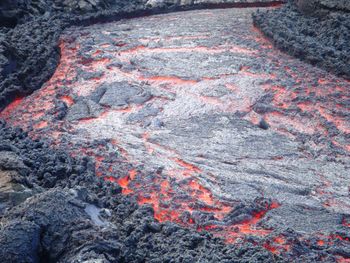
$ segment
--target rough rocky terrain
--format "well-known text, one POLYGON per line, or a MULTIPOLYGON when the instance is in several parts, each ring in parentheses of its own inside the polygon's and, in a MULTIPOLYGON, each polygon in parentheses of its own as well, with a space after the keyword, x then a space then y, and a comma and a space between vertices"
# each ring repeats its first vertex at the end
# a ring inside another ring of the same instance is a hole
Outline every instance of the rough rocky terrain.
POLYGON ((45 141, 31 140, 23 130, 8 127, 5 123, 0 123, 1 153, 0 161, 1 177, 1 213, 0 254, 3 262, 153 262, 250 262, 254 261, 265 262, 274 261, 276 257, 261 247, 249 244, 238 247, 228 245, 219 239, 215 239, 207 233, 199 233, 193 230, 183 228, 171 222, 159 223, 153 218, 153 209, 149 206, 139 207, 134 199, 121 194, 122 189, 118 184, 107 182, 96 176, 94 164, 86 157, 72 158, 63 151, 50 149, 45 141))
MULTIPOLYGON (((115 21, 124 18, 185 9, 198 9, 206 7, 225 6, 254 5, 268 5, 271 1, 267 0, 260 0, 256 1, 246 0, 214 1, 209 0, 203 1, 157 1, 135 0, 131 1, 123 0, 86 0, 46 1, 22 0, 10 1, 6 0, 0 3, 0 26, 5 26, 0 28, 0 109, 19 96, 25 96, 40 88, 53 74, 57 65, 59 57, 58 40, 63 29, 72 25, 85 25, 102 21, 115 21)), ((272 1, 274 3, 282 1, 272 1)))
POLYGON ((268 38, 272 40, 275 45, 282 50, 298 58, 306 61, 314 65, 324 68, 350 80, 350 46, 347 44, 350 40, 350 2, 345 0, 343 1, 319 0, 299 0, 290 2, 282 8, 271 11, 257 13, 254 17, 254 23, 268 38))
POLYGON ((175 258, 175 262, 212 261, 230 262, 275 261, 291 260, 335 262, 349 258, 349 180, 347 173, 349 166, 349 82, 277 51, 252 25, 251 15, 256 9, 226 9, 197 11, 154 16, 85 27, 73 27, 66 30, 60 39, 61 59, 55 74, 40 90, 25 98, 18 98, 0 114, 12 126, 19 126, 29 133, 29 138, 22 131, 4 128, 2 141, 7 141, 5 165, 15 158, 14 152, 23 159, 23 169, 15 169, 12 176, 16 182, 44 192, 3 215, 4 241, 16 230, 13 222, 19 215, 26 220, 21 228, 30 238, 25 244, 38 239, 37 233, 44 230, 47 236, 34 247, 29 257, 46 257, 55 262, 72 262, 108 255, 110 261, 133 262, 149 261, 162 262, 175 258), (48 218, 58 217, 46 208, 57 195, 63 200, 58 206, 67 210, 68 215, 53 226, 70 225, 72 217, 85 222, 82 233, 77 222, 77 236, 69 237, 57 232, 57 241, 52 240, 53 230, 47 229, 48 218), (100 209, 110 209, 108 220, 96 216, 100 209), (104 241, 88 242, 89 237, 101 236, 104 241), (66 239, 70 249, 55 246, 66 239), (169 235, 168 226, 176 228, 175 234, 169 235), (59 190, 73 188, 70 195, 59 190), (137 203, 149 207, 139 209, 137 203), (87 188, 79 195, 80 187, 87 188), (35 141, 43 138, 45 142, 35 141))
MULTIPOLYGON (((5 108, 0 115, 7 123, 0 121, 0 256, 6 262, 292 262, 347 262, 350 257, 349 228, 350 224, 349 180, 348 176, 350 144, 349 82, 277 51, 253 25, 252 15, 257 9, 206 10, 153 16, 118 21, 124 18, 191 8, 264 6, 267 2, 272 8, 260 10, 253 20, 280 48, 287 29, 275 22, 277 18, 289 25, 291 30, 306 29, 307 41, 300 42, 304 52, 289 35, 290 43, 299 48, 293 55, 334 71, 339 75, 346 77, 346 62, 339 55, 348 56, 346 27, 347 1, 316 0, 311 8, 308 1, 302 1, 279 8, 277 1, 108 1, 5 1, 1 2, 0 59, 1 77, 0 108, 5 108), (341 25, 339 39, 334 39, 334 20, 341 25), (312 27, 321 21, 319 35, 312 34, 312 27), (308 44, 317 41, 322 57, 308 44), (322 53, 326 44, 333 48, 335 54, 322 53), (103 21, 117 21, 109 23, 84 26, 103 21), (315 53, 317 63, 308 58, 315 53)), ((293 37, 303 36, 297 32, 293 37)))

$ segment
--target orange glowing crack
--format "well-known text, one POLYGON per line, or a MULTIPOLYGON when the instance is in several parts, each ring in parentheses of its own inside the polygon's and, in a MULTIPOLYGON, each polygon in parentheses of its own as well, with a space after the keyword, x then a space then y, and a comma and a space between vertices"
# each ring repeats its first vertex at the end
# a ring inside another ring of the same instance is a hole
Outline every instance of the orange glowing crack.
POLYGON ((155 151, 155 150, 148 141, 149 137, 150 137, 149 133, 145 132, 142 136, 143 142, 144 140, 144 145, 146 149, 149 154, 153 154, 155 151))
POLYGON ((116 181, 123 189, 122 188, 122 193, 127 195, 128 194, 133 193, 133 190, 129 188, 129 183, 133 180, 134 180, 137 174, 137 171, 135 169, 131 169, 133 170, 130 170, 128 175, 122 178, 116 180, 116 181))
POLYGON ((192 164, 186 162, 180 159, 176 158, 175 161, 178 164, 182 167, 189 171, 190 172, 201 173, 202 171, 201 169, 192 164))
POLYGON ((96 50, 95 53, 94 51, 92 55, 95 57, 103 53, 103 51, 101 50, 96 50))
MULTIPOLYGON (((198 183, 197 181, 191 180, 188 185, 192 192, 191 195, 195 198, 209 205, 214 205, 214 200, 211 192, 207 189, 198 183)), ((206 210, 204 207, 203 210, 206 210)))
POLYGON ((58 82, 64 80, 71 80, 75 77, 75 73, 71 66, 74 63, 71 63, 76 57, 77 50, 80 48, 79 45, 77 45, 73 47, 68 47, 63 40, 59 45, 61 54, 61 57, 60 62, 54 74, 50 80, 49 83, 54 83, 58 81, 58 82))
POLYGON ((350 258, 347 258, 340 256, 337 257, 337 262, 340 263, 350 263, 350 258))
POLYGON ((287 242, 284 237, 278 236, 280 237, 275 237, 273 240, 273 242, 268 242, 264 244, 264 247, 271 252, 275 254, 280 254, 282 250, 283 251, 289 251, 291 247, 291 245, 289 244, 287 244, 287 242))
POLYGON ((349 219, 344 218, 342 221, 343 226, 350 227, 350 219, 348 218, 349 219))
MULTIPOLYGON (((84 64, 83 65, 87 67, 91 70, 96 71, 100 68, 106 68, 107 66, 111 61, 111 59, 109 58, 99 58, 95 59, 97 58, 93 59, 89 59, 80 63, 84 64)), ((98 78, 94 80, 98 80, 100 78, 98 78)))
MULTIPOLYGON (((211 36, 170 36, 163 39, 159 37, 139 39, 143 45, 129 49, 125 39, 117 43, 118 52, 103 49, 112 45, 103 43, 90 53, 94 57, 85 59, 78 56, 79 44, 60 42, 61 61, 54 75, 46 85, 31 97, 32 102, 18 98, 0 114, 10 120, 11 125, 20 121, 21 126, 27 128, 32 125, 37 136, 42 136, 50 128, 48 132, 54 141, 53 145, 59 145, 65 129, 74 133, 71 122, 61 121, 54 123, 48 113, 54 108, 54 98, 58 98, 70 107, 75 103, 73 98, 77 96, 88 96, 103 82, 125 80, 131 83, 145 81, 154 88, 169 89, 175 92, 195 85, 211 87, 220 81, 236 99, 227 101, 219 98, 186 93, 207 104, 219 105, 222 112, 241 111, 247 114, 245 118, 257 125, 263 116, 275 131, 291 134, 296 131, 310 134, 319 133, 328 137, 327 126, 324 119, 336 125, 339 130, 345 133, 350 129, 342 115, 333 114, 333 110, 349 111, 339 98, 348 99, 347 87, 337 80, 320 78, 314 80, 294 66, 279 65, 281 71, 276 71, 271 63, 273 71, 254 70, 248 66, 242 66, 237 74, 218 74, 213 77, 201 77, 197 80, 183 78, 175 75, 163 76, 154 76, 150 73, 142 73, 138 67, 130 72, 111 63, 113 59, 101 57, 105 54, 117 56, 117 60, 130 65, 133 57, 141 54, 192 53, 197 52, 209 54, 217 54, 225 52, 244 54, 251 59, 258 55, 257 49, 265 53, 269 49, 276 53, 269 41, 257 33, 252 36, 244 36, 245 40, 250 38, 253 44, 259 43, 259 48, 254 50, 236 45, 209 47, 204 46, 151 48, 146 45, 151 41, 167 41, 205 39, 211 36), (271 96, 270 106, 275 110, 261 115, 252 111, 252 105, 255 101, 249 97, 246 85, 234 80, 235 78, 261 83, 258 92, 262 91, 271 96), (79 64, 83 70, 93 73, 97 70, 103 70, 103 75, 87 80, 77 80, 77 69, 79 64), (278 80, 284 77, 291 79, 297 85, 284 87, 278 80), (59 92, 62 86, 69 88, 63 92, 59 92), (331 99, 318 101, 319 97, 331 99), (336 91, 343 95, 333 96, 336 91), (273 83, 267 85, 267 79, 273 83), (290 115, 289 110, 295 110, 290 115)), ((140 150, 148 153, 148 158, 162 157, 169 165, 162 174, 156 175, 146 182, 141 171, 131 170, 120 176, 116 163, 108 163, 108 155, 99 155, 87 148, 75 149, 73 155, 91 156, 95 161, 96 174, 121 186, 123 195, 131 194, 137 198, 139 204, 150 204, 154 210, 154 216, 159 222, 171 221, 196 228, 208 230, 216 236, 224 238, 228 242, 234 243, 237 239, 252 235, 264 237, 272 234, 274 230, 259 228, 259 223, 269 210, 278 208, 279 204, 274 202, 263 210, 253 214, 250 220, 227 226, 210 225, 200 226, 200 222, 196 222, 193 212, 205 212, 212 213, 216 220, 222 220, 234 209, 234 204, 216 197, 210 189, 203 186, 196 176, 203 172, 200 168, 184 160, 180 153, 174 149, 149 141, 150 134, 146 131, 140 138, 145 148, 140 150), (184 213, 189 216, 182 220, 184 213)), ((274 238, 269 238, 269 242, 264 243, 264 248, 278 255, 281 251, 289 251, 291 246, 282 235, 274 238)), ((141 109, 144 105, 134 105, 121 109, 108 109, 95 119, 105 121, 112 111, 122 118, 141 109)), ((126 145, 113 139, 111 146, 125 164, 138 164, 121 145, 126 145)), ((350 242, 347 238, 335 235, 318 240, 317 245, 323 246, 335 239, 345 242, 350 242)), ((332 138, 333 144, 350 151, 350 146, 343 142, 343 138, 332 138)), ((317 194, 329 194, 325 180, 323 185, 316 189, 317 194)), ((323 205, 344 207, 346 205, 330 199, 323 205)), ((85 125, 95 120, 91 118, 80 121, 78 125, 85 125)), ((350 222, 344 219, 342 223, 344 227, 350 227, 350 222)), ((276 161, 283 159, 282 155, 271 158, 276 161)), ((155 102, 161 104, 160 99, 156 98, 155 102)), ((101 154, 108 151, 100 149, 101 154)), ((272 59, 276 58, 269 53, 272 59)))
POLYGON ((310 122, 308 118, 302 118, 298 116, 288 116, 281 112, 274 111, 265 115, 265 118, 270 125, 282 127, 282 126, 287 127, 288 131, 290 128, 294 128, 296 130, 306 134, 313 134, 316 132, 316 128, 312 125, 310 125, 310 122))
POLYGON ((275 74, 261 73, 255 73, 250 71, 250 67, 246 66, 242 66, 238 74, 255 78, 272 79, 276 79, 276 75, 275 74))
MULTIPOLYGON (((271 230, 262 229, 257 227, 257 223, 263 218, 268 211, 278 208, 280 204, 276 202, 273 202, 264 210, 257 212, 253 214, 251 219, 238 224, 233 225, 227 228, 222 229, 215 225, 210 225, 205 227, 205 230, 212 231, 215 236, 221 237, 225 238, 226 242, 230 243, 234 243, 237 239, 237 238, 242 237, 246 235, 265 236, 271 233, 273 231, 271 230)), ((281 239, 275 239, 280 248, 285 244, 283 243, 281 239), (283 244, 278 244, 279 241, 283 244)), ((289 249, 289 246, 286 246, 282 249, 289 249)))
POLYGON ((154 76, 148 77, 144 76, 140 76, 139 79, 143 81, 147 81, 159 83, 168 83, 174 85, 193 85, 197 83, 199 81, 193 80, 189 80, 183 79, 179 77, 171 76, 154 76))
POLYGON ((16 108, 20 106, 24 98, 20 97, 18 97, 12 102, 2 111, 0 111, 0 117, 7 118, 11 116, 11 113, 16 110, 16 108))
MULTIPOLYGON (((263 88, 274 93, 273 104, 278 110, 266 113, 265 118, 274 129, 278 131, 282 128, 282 125, 287 128, 286 131, 293 132, 292 128, 299 132, 310 134, 320 133, 327 138, 329 134, 328 127, 322 117, 329 123, 332 123, 337 129, 345 134, 350 134, 350 123, 341 115, 338 116, 334 109, 338 110, 341 112, 348 111, 345 106, 332 100, 320 100, 316 102, 308 101, 303 101, 296 104, 299 109, 305 113, 309 113, 307 117, 303 117, 295 114, 286 114, 284 110, 293 109, 295 104, 293 101, 303 95, 307 97, 321 98, 325 98, 333 95, 339 87, 339 92, 345 96, 347 94, 343 87, 338 85, 334 87, 334 83, 326 79, 318 79, 318 85, 314 86, 299 87, 295 89, 288 90, 284 87, 278 86, 271 86, 267 85, 263 88), (310 123, 310 115, 314 117, 310 123)), ((340 144, 333 139, 333 144, 349 152, 349 144, 345 142, 340 144)), ((285 70, 289 72, 294 79, 298 81, 298 76, 294 71, 293 73, 289 67, 285 66, 285 70)), ((301 79, 298 83, 302 83, 301 79)))
POLYGON ((199 96, 200 99, 204 102, 208 104, 210 104, 220 106, 222 105, 222 103, 220 99, 214 97, 204 96, 199 96))
POLYGON ((343 149, 349 152, 350 152, 350 143, 346 144, 347 143, 343 144, 342 144, 336 141, 337 140, 332 140, 332 143, 338 147, 343 149))
POLYGON ((42 129, 48 126, 48 122, 46 121, 42 121, 34 125, 34 128, 37 129, 42 129))
POLYGON ((61 99, 63 101, 68 105, 66 106, 70 106, 74 104, 74 101, 72 97, 67 95, 66 96, 62 96, 61 99))
POLYGON ((319 113, 328 121, 333 123, 337 128, 338 129, 344 133, 349 134, 350 134, 350 124, 347 120, 335 117, 335 116, 329 113, 323 108, 319 108, 319 113))

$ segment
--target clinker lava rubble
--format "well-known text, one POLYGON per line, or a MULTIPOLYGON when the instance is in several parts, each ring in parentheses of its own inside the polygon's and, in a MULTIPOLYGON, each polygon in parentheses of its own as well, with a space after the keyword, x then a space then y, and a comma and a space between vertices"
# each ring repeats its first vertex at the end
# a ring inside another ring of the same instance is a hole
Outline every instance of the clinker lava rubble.
POLYGON ((349 190, 350 114, 348 105, 350 88, 350 82, 277 51, 252 24, 251 14, 257 9, 224 9, 195 11, 153 16, 85 27, 68 28, 61 37, 61 59, 55 74, 41 89, 24 98, 19 97, 0 114, 11 126, 18 126, 27 131, 32 139, 46 138, 50 147, 66 151, 74 158, 84 156, 92 159, 98 177, 119 185, 123 194, 135 198, 139 205, 147 204, 153 208, 155 219, 160 222, 170 221, 200 232, 205 230, 229 243, 239 246, 250 244, 263 247, 275 255, 285 256, 289 259, 297 257, 322 261, 346 260, 350 254, 349 231, 350 211, 349 190))

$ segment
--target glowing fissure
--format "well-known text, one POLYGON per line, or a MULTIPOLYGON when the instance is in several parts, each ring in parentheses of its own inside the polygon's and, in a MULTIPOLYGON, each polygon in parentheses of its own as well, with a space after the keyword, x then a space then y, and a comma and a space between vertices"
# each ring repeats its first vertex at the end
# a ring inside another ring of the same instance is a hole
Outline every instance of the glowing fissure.
MULTIPOLYGON (((42 89, 23 99, 19 97, 3 111, 0 116, 13 125, 18 125, 29 132, 33 138, 48 137, 54 147, 63 147, 74 156, 90 156, 95 162, 96 174, 121 186, 123 194, 136 196, 139 204, 153 205, 155 218, 160 221, 172 221, 201 231, 206 230, 230 243, 249 236, 272 237, 263 244, 266 249, 276 254, 290 250, 292 246, 283 235, 274 235, 274 230, 259 224, 268 217, 271 211, 278 211, 284 204, 278 200, 281 196, 269 194, 270 203, 260 211, 251 210, 250 219, 230 224, 225 221, 242 201, 239 196, 243 193, 225 190, 225 182, 237 177, 232 185, 244 184, 259 197, 264 197, 263 173, 250 177, 243 173, 251 163, 262 166, 259 162, 263 157, 245 156, 247 146, 243 140, 253 133, 262 136, 263 130, 257 127, 263 118, 275 134, 294 139, 303 136, 314 139, 308 147, 326 155, 336 147, 338 156, 346 158, 350 151, 348 108, 344 100, 349 98, 350 83, 300 62, 278 52, 251 26, 240 24, 230 31, 233 35, 224 46, 215 41, 227 36, 227 28, 217 32, 206 32, 206 27, 197 25, 200 32, 194 35, 179 35, 178 29, 185 21, 173 20, 181 24, 170 28, 174 36, 164 35, 158 32, 138 32, 136 21, 133 30, 118 32, 118 23, 105 25, 102 31, 99 24, 83 30, 87 35, 72 29, 61 38, 61 61, 55 73, 42 89), (249 120, 254 126, 245 125, 246 132, 236 136, 240 141, 230 144, 234 137, 227 136, 236 131, 229 125, 249 120), (213 117, 199 128, 195 119, 213 114, 221 115, 218 120, 213 117), (221 145, 242 146, 230 152, 222 150, 221 145), (73 44, 65 40, 71 34, 79 35, 73 44), (113 32, 118 39, 125 38, 120 42, 107 38, 113 32), (169 128, 172 119, 179 122, 169 128), (229 116, 239 116, 233 122, 229 116), (240 158, 232 157, 236 151, 240 158), (189 137, 196 142, 185 141, 189 137), (189 132, 198 129, 198 134, 189 132), (211 124, 218 126, 211 130, 211 124), (220 191, 228 191, 221 195, 220 191)), ((309 168, 308 173, 316 189, 308 197, 318 199, 328 209, 346 208, 348 204, 327 196, 335 194, 334 182, 321 174, 313 173, 309 168)), ((278 151, 273 155, 266 157, 266 162, 270 165, 266 170, 286 164, 293 154, 278 151)), ((342 236, 330 235, 327 239, 317 241, 320 247, 336 240, 349 241, 342 236)), ((308 159, 308 155, 298 148, 298 160, 308 159)), ((280 183, 287 180, 279 175, 272 179, 280 183)), ((151 29, 155 22, 142 18, 151 29)), ((208 17, 208 23, 216 25, 217 19, 208 17)), ((225 15, 225 24, 230 22, 233 15, 225 15)), ((349 228, 350 222, 344 219, 342 225, 349 228)), ((268 178, 276 175, 267 173, 268 178)))

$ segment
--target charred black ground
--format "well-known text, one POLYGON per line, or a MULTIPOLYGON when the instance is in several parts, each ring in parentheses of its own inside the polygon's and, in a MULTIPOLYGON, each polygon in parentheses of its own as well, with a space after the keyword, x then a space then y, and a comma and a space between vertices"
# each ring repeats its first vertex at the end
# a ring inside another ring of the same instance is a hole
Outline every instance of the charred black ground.
MULTIPOLYGON (((330 262, 345 260, 350 257, 348 231, 349 217, 338 210, 330 213, 313 205, 298 206, 294 217, 288 209, 272 211, 272 216, 265 218, 261 225, 282 230, 262 238, 251 236, 230 245, 206 232, 199 232, 170 222, 160 223, 154 218, 154 212, 150 205, 139 206, 135 197, 125 196, 125 182, 121 181, 126 172, 134 167, 124 159, 122 148, 108 159, 119 162, 113 176, 118 183, 112 183, 97 175, 103 171, 105 161, 94 155, 100 151, 110 151, 117 143, 109 139, 95 139, 80 145, 93 158, 72 158, 69 139, 61 142, 63 147, 52 146, 52 138, 33 139, 23 130, 1 123, 0 139, 1 195, 1 216, 0 253, 6 262, 217 262, 278 262, 298 260, 305 262, 323 261, 330 262), (320 225, 334 225, 330 237, 304 236, 294 230, 298 223, 299 215, 309 210, 312 216, 322 218, 320 225), (285 227, 277 226, 272 217, 280 215, 290 214, 285 227), (290 222, 295 222, 292 228, 287 229, 290 222)), ((327 89, 311 91, 310 97, 304 101, 305 94, 310 94, 309 84, 313 82, 312 78, 301 81, 299 89, 288 89, 296 79, 295 74, 300 70, 291 62, 292 68, 288 69, 289 78, 280 82, 288 88, 274 87, 254 104, 253 111, 261 116, 271 114, 269 119, 261 118, 256 124, 259 128, 243 120, 244 112, 228 115, 193 117, 190 121, 164 122, 158 120, 150 123, 151 127, 172 127, 175 137, 184 133, 189 137, 197 139, 197 146, 206 135, 202 127, 209 127, 215 131, 223 127, 233 131, 232 137, 267 136, 281 146, 277 151, 263 150, 266 145, 262 140, 256 141, 260 150, 245 157, 259 163, 259 159, 270 158, 273 163, 290 154, 287 161, 297 156, 298 162, 316 158, 325 164, 324 172, 341 171, 347 167, 348 144, 346 100, 348 95, 344 81, 332 77, 329 83, 328 75, 316 69, 310 72, 327 79, 320 79, 318 84, 327 89), (317 119, 310 104, 330 106, 319 95, 323 92, 329 95, 337 110, 330 118, 326 111, 321 119, 322 132, 307 136, 295 126, 295 143, 270 131, 270 126, 274 127, 274 116, 304 116, 317 119), (289 100, 296 94, 300 94, 301 101, 289 100), (247 135, 240 131, 251 131, 256 135, 247 135), (344 95, 338 94, 333 88, 339 89, 344 95), (300 105, 300 110, 293 108, 295 104, 300 105), (276 94, 284 99, 276 100, 276 94), (301 154, 295 154, 297 146, 301 154)), ((120 10, 127 11, 119 17, 134 16, 136 10, 144 10, 145 3, 121 4, 117 7, 110 2, 86 1, 69 1, 69 6, 51 5, 40 1, 37 6, 21 4, 18 13, 4 13, 6 28, 2 28, 4 43, 1 92, 5 106, 14 98, 18 99, 34 91, 50 78, 57 66, 60 53, 57 46, 62 30, 72 24, 88 24, 92 21, 117 19, 120 10), (114 12, 101 12, 106 8, 113 6, 114 12), (54 10, 50 19, 44 10, 54 10), (89 11, 95 11, 95 15, 81 15, 89 11)), ((55 107, 52 113, 57 122, 95 119, 102 113, 101 109, 134 103, 142 105, 152 97, 166 98, 172 94, 148 93, 148 85, 112 84, 99 86, 96 92, 87 97, 82 96, 70 98, 69 88, 63 86, 55 101, 55 107), (131 93, 125 95, 110 88, 117 85, 131 89, 131 93), (125 96, 125 100, 119 98, 117 94, 125 96)), ((252 220, 279 206, 269 196, 250 200, 242 199, 225 219, 230 224, 252 220)), ((139 123, 147 128, 147 120, 159 114, 153 107, 145 107, 128 118, 129 123, 139 123)), ((137 60, 110 64, 110 68, 121 68, 125 72, 133 71, 132 67, 147 67, 149 62, 141 57, 137 60)), ((161 145, 182 142, 167 136, 150 136, 144 135, 145 145, 161 145)), ((243 78, 265 78, 264 69, 251 64, 251 68, 239 68, 243 78)), ((97 52, 92 56, 77 56, 82 65, 87 65, 104 62, 104 56, 97 52)), ((152 180, 162 175, 162 169, 151 172, 138 166, 138 175, 152 180)), ((332 185, 320 173, 320 179, 325 185, 316 191, 336 192, 342 186, 332 185)), ((211 222, 213 215, 203 213, 193 217, 182 217, 186 221, 211 222)), ((282 181, 286 179, 273 172, 267 173, 247 167, 254 176, 260 175, 282 181)), ((302 199, 310 194, 306 188, 291 187, 288 192, 302 199)), ((28 130, 31 135, 38 128, 40 134, 45 134, 45 125, 33 119, 28 130)), ((222 96, 223 89, 215 89, 211 95, 201 94, 208 103, 216 103, 215 96, 222 96)), ((79 76, 88 79, 100 78, 99 72, 80 72, 79 76)), ((133 52, 133 44, 128 39, 126 43, 117 42, 118 47, 133 52)), ((180 160, 176 161, 190 172, 199 168, 180 160)), ((154 81, 191 81, 192 76, 182 79, 154 79, 154 81)), ((73 50, 74 39, 65 38, 68 48, 73 50)), ((14 127, 16 116, 20 116, 20 110, 12 117, 6 116, 14 127)), ((86 52, 89 47, 89 38, 81 43, 86 52)), ((241 164, 226 162, 227 166, 237 166, 237 171, 242 168, 241 164)), ((238 157, 242 154, 239 149, 233 148, 232 153, 238 157)), ((304 78, 309 78, 310 69, 306 65, 304 78)), ((198 184, 194 184, 202 195, 206 193, 198 184)), ((119 30, 124 33, 130 30, 122 25, 119 30)), ((195 145, 183 148, 195 152, 195 145)), ((154 43, 150 43, 150 48, 162 48, 154 43)), ((159 4, 155 1, 149 4, 154 8, 159 4)), ((262 82, 251 81, 252 86, 262 82)), ((175 8, 170 1, 166 6, 175 8)), ((10 107, 18 105, 16 101, 10 107)), ((101 38, 96 43, 103 43, 101 38)), ((243 229, 232 229, 239 232, 243 229)))

